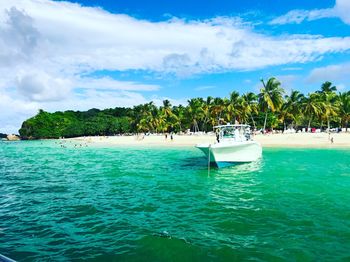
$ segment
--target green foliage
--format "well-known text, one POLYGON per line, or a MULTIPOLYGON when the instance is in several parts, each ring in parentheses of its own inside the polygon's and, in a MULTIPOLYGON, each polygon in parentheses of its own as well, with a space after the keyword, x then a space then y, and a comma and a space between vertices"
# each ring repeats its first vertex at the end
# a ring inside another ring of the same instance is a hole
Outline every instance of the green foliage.
POLYGON ((187 106, 172 106, 169 100, 164 100, 162 106, 158 107, 152 102, 128 108, 122 108, 118 107, 101 110, 93 108, 87 111, 70 111, 50 113, 40 110, 37 115, 23 122, 22 126, 19 132, 22 137, 31 139, 107 135, 146 132, 178 132, 190 130, 194 132, 200 131, 212 131, 214 125, 239 122, 249 124, 256 129, 284 129, 288 127, 336 127, 340 126, 347 127, 350 120, 350 91, 336 94, 336 87, 329 82, 325 82, 319 90, 306 96, 299 92, 294 90, 288 95, 283 96, 285 92, 277 78, 271 78, 266 81, 261 80, 262 86, 259 95, 250 92, 242 95, 235 91, 231 92, 228 98, 213 97, 189 99, 187 106))
POLYGON ((111 135, 123 133, 127 133, 131 131, 130 117, 126 116, 127 112, 126 110, 119 108, 111 109, 101 111, 97 109, 91 109, 85 112, 78 112, 70 111, 50 113, 40 110, 37 115, 23 122, 22 126, 19 132, 22 137, 32 139, 49 138, 72 137, 94 135, 111 135))

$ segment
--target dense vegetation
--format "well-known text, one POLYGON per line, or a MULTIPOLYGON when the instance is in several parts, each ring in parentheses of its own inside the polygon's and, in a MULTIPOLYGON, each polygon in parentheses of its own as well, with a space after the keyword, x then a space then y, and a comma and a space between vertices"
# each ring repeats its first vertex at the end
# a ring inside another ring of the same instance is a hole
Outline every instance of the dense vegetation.
POLYGON ((0 133, 0 139, 8 137, 6 136, 8 135, 1 133, 0 133))
POLYGON ((291 91, 290 95, 285 95, 285 90, 281 87, 281 83, 275 78, 271 78, 266 82, 261 80, 262 86, 259 94, 249 93, 241 95, 234 90, 228 98, 213 97, 189 99, 187 106, 172 106, 168 100, 163 101, 163 105, 159 107, 155 106, 152 102, 130 108, 116 108, 103 110, 93 109, 83 112, 70 111, 50 113, 40 110, 37 115, 25 121, 19 131, 20 135, 25 138, 48 138, 71 137, 90 135, 106 135, 147 132, 176 132, 189 130, 194 131, 211 131, 214 125, 231 122, 248 123, 256 129, 278 129, 283 130, 287 128, 310 127, 326 128, 335 127, 347 127, 350 119, 350 92, 336 93, 337 89, 329 82, 323 83, 319 91, 305 95, 297 91, 291 91))

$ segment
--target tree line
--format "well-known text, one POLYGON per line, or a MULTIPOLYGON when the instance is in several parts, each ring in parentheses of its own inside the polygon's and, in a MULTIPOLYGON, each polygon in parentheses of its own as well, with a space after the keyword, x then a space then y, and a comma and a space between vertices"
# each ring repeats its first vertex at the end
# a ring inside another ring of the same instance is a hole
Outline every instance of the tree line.
POLYGON ((131 134, 149 132, 153 133, 176 132, 183 132, 189 130, 193 132, 204 131, 211 131, 214 125, 238 122, 251 125, 255 130, 261 129, 263 131, 274 129, 284 130, 288 128, 303 128, 317 127, 323 129, 334 127, 347 127, 350 119, 350 92, 337 92, 337 88, 330 82, 325 82, 318 91, 305 95, 298 91, 294 90, 287 94, 277 79, 273 77, 265 81, 261 79, 261 88, 258 94, 250 92, 241 95, 235 91, 231 92, 229 97, 219 98, 221 97, 193 98, 189 100, 187 106, 180 105, 172 106, 169 100, 164 100, 162 106, 158 107, 152 102, 135 106, 131 108, 118 107, 104 110, 92 109, 83 112, 79 111, 70 111, 50 113, 40 110, 37 115, 23 122, 22 126, 19 132, 22 138, 31 139, 123 134, 131 134))

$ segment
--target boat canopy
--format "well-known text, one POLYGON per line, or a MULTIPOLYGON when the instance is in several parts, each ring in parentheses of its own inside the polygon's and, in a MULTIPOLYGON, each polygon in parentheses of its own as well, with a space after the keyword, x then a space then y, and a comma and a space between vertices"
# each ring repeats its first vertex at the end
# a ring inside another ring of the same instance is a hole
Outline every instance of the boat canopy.
POLYGON ((224 125, 218 125, 213 127, 214 129, 216 128, 218 129, 230 127, 237 127, 244 128, 242 127, 246 128, 251 126, 250 125, 242 124, 228 124, 224 125))

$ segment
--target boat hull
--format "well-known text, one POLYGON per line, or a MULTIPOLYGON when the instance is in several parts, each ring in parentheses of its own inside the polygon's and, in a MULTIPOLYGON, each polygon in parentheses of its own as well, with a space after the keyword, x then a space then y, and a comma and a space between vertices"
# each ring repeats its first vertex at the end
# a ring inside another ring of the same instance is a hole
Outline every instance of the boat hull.
POLYGON ((243 141, 245 142, 227 143, 219 143, 211 145, 209 144, 199 144, 195 146, 202 151, 210 161, 212 163, 214 163, 219 167, 240 163, 246 163, 256 161, 262 156, 262 147, 258 142, 254 141, 243 141))

